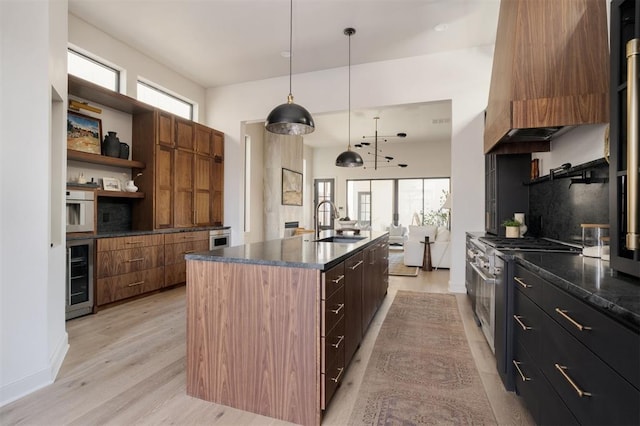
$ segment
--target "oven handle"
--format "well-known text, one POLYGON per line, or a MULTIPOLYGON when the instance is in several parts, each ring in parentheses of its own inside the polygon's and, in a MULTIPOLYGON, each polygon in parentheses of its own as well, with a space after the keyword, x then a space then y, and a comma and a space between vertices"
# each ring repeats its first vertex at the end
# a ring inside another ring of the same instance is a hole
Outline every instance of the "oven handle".
POLYGON ((479 269, 477 265, 473 263, 470 263, 471 266, 484 282, 488 284, 496 284, 496 280, 495 277, 492 277, 485 275, 483 271, 479 269))

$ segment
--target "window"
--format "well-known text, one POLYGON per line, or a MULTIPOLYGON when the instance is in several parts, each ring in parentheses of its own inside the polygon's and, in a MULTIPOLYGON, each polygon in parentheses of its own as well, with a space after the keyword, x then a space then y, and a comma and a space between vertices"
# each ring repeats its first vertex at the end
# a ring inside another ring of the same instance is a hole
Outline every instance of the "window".
POLYGON ((357 220, 362 224, 369 225, 371 216, 371 192, 358 192, 358 216, 357 220))
POLYGON ((68 48, 68 73, 76 76, 106 88, 118 92, 119 90, 120 71, 99 61, 86 55, 80 53, 68 48))
POLYGON ((171 113, 189 120, 193 120, 193 104, 179 98, 149 84, 138 80, 137 85, 137 99, 141 101, 171 113))
MULTIPOLYGON (((315 206, 318 206, 319 202, 326 201, 334 202, 334 179, 314 179, 314 190, 315 206)), ((329 229, 333 229, 334 227, 333 207, 329 204, 325 202, 317 211, 317 218, 316 218, 318 229, 322 230, 329 229)))

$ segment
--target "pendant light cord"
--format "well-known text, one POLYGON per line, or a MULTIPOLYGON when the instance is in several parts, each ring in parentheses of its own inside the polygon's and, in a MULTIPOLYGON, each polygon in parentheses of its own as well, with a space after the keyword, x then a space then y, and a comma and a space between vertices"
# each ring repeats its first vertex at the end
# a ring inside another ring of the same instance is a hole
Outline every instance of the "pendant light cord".
POLYGON ((351 148, 350 141, 350 135, 351 113, 351 37, 352 33, 349 33, 348 36, 349 43, 348 44, 348 113, 349 111, 348 118, 348 150, 352 149, 351 148))
POLYGON ((292 12, 293 4, 293 0, 290 0, 290 39, 289 62, 289 87, 290 85, 289 97, 292 97, 292 58, 293 54, 292 49, 292 35, 293 29, 292 31, 293 21, 293 10, 292 12))

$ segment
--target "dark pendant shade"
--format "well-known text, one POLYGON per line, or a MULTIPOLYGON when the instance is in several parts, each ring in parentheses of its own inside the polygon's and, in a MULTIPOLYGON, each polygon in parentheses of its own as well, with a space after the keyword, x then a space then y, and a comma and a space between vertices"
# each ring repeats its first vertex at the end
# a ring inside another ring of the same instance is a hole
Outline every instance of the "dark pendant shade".
POLYGON ((299 135, 308 134, 314 131, 315 127, 313 119, 308 111, 303 107, 291 101, 277 106, 271 111, 266 120, 265 125, 266 130, 272 133, 287 135, 299 135))
POLYGON ((349 150, 343 152, 337 157, 336 162, 336 166, 343 167, 360 167, 364 165, 363 160, 361 156, 356 152, 349 150))

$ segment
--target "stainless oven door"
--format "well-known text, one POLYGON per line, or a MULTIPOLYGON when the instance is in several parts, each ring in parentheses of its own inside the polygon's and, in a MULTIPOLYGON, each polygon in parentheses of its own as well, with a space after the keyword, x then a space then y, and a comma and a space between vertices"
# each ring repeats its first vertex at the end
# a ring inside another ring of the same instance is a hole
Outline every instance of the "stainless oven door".
POLYGON ((492 275, 489 275, 475 264, 470 264, 474 272, 474 276, 476 280, 476 287, 477 291, 476 298, 476 314, 480 323, 481 328, 492 351, 495 353, 494 339, 495 331, 495 299, 496 277, 492 275))

